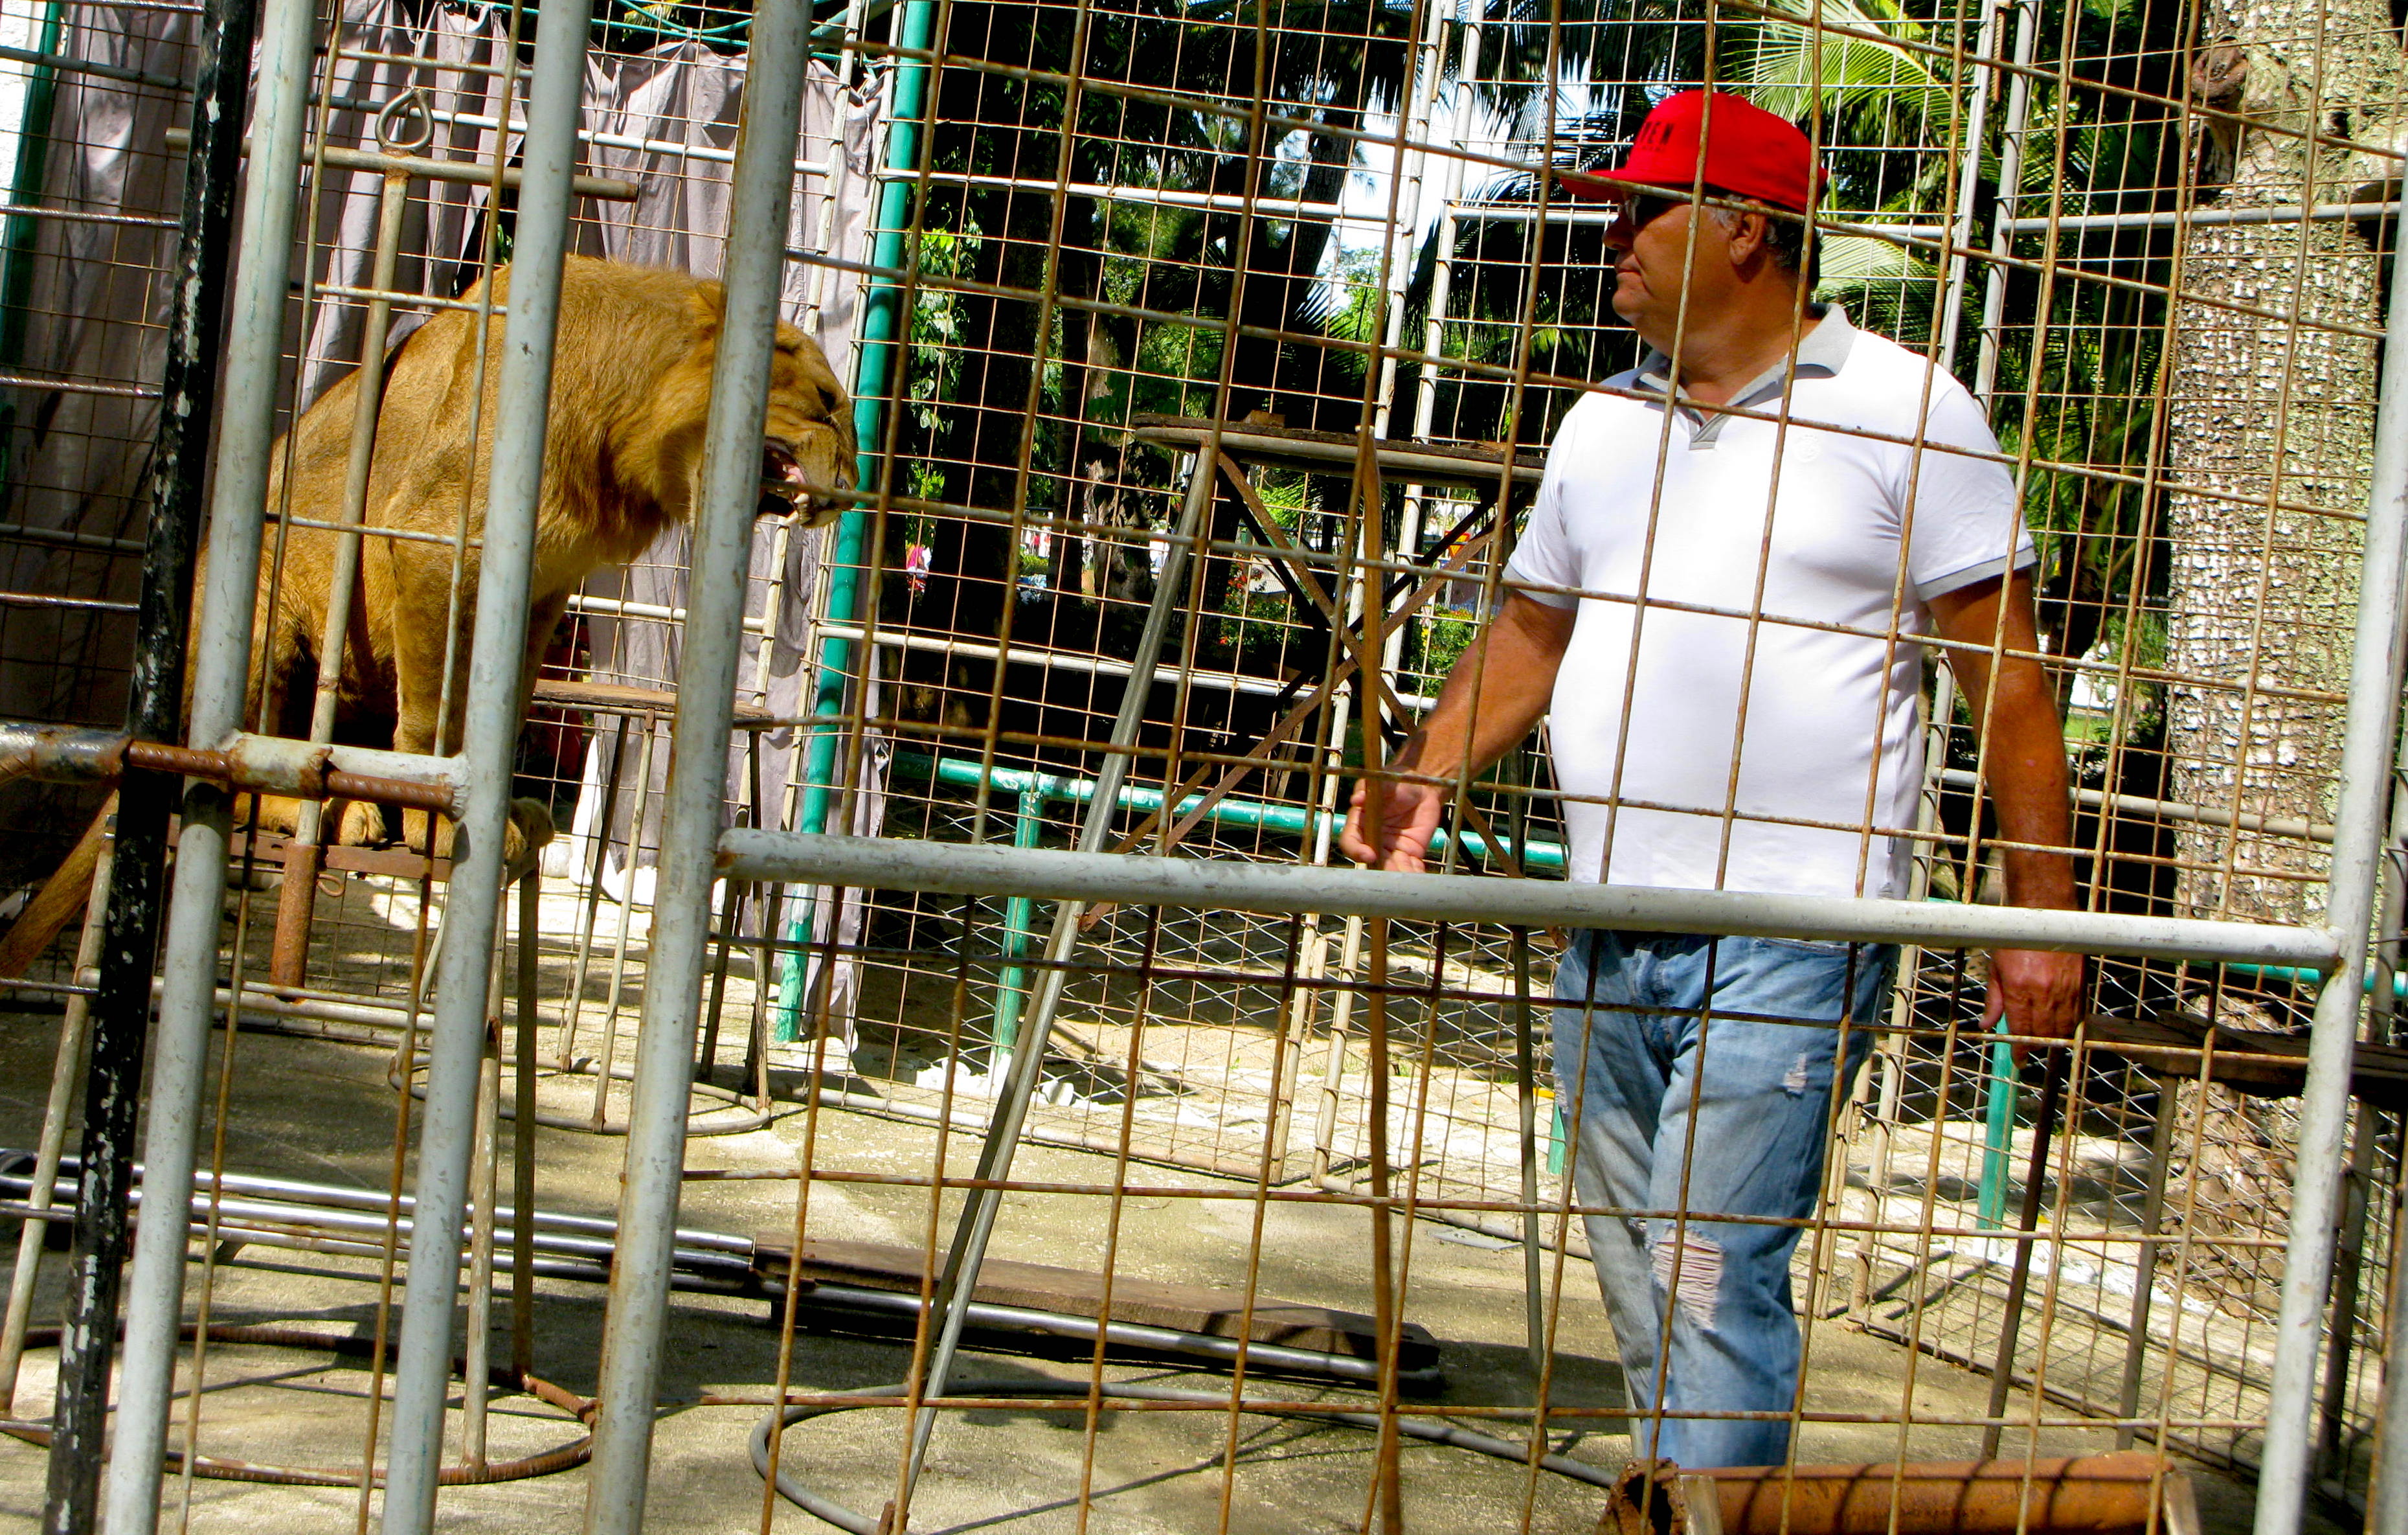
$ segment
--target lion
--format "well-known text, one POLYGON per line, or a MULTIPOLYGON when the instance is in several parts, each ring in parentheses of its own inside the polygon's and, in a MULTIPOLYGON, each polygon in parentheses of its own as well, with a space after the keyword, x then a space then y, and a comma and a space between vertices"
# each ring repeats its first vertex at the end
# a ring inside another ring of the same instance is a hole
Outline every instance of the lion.
MULTIPOLYGON (((671 524, 689 523, 698 495, 712 371, 725 306, 721 284, 680 272, 571 256, 565 264, 520 700, 523 714, 541 654, 575 591, 598 568, 632 561, 671 524)), ((474 312, 452 308, 414 331, 389 360, 364 518, 366 526, 448 539, 459 528, 469 538, 453 608, 452 548, 426 538, 364 537, 337 700, 337 739, 415 754, 458 752, 506 327, 491 324, 479 404, 474 312), (436 737, 447 652, 452 656, 452 707, 441 742, 436 737)), ((360 374, 351 374, 312 405, 275 453, 267 505, 290 508, 280 564, 264 560, 255 606, 248 718, 283 736, 305 737, 339 534, 319 525, 339 520, 360 374)), ((778 328, 763 439, 760 513, 803 512, 809 526, 829 522, 847 502, 856 452, 850 400, 814 341, 782 323, 778 328)), ((380 808, 354 803, 342 819, 342 841, 382 840, 380 808)), ((410 846, 440 854, 449 837, 416 811, 405 816, 410 846)), ((507 303, 509 271, 504 266, 463 297, 507 303)), ((264 808, 267 825, 290 812, 264 808)))
MULTIPOLYGON (((444 309, 388 355, 364 525, 419 537, 364 536, 338 688, 336 739, 424 755, 459 751, 506 325, 489 324, 480 402, 475 312, 444 309), (453 703, 437 741, 448 653, 453 703), (453 533, 466 533, 453 607, 453 533)), ((631 561, 670 525, 690 522, 698 494, 716 347, 725 315, 723 286, 681 272, 572 256, 565 262, 519 708, 523 716, 538 661, 572 595, 597 568, 631 561)), ((324 393, 272 449, 267 513, 286 516, 280 559, 264 559, 255 600, 246 722, 290 738, 307 737, 339 533, 347 465, 361 374, 354 372, 324 393)), ((850 399, 816 343, 792 325, 778 325, 763 437, 760 514, 801 513, 809 526, 824 525, 849 504, 856 449, 850 399)), ((80 905, 100 839, 90 834, 51 879, 33 905, 48 933, 10 932, 0 959, 28 964, 80 905)), ((337 839, 355 844, 387 840, 381 807, 355 802, 343 811, 337 839)), ((450 826, 414 810, 403 815, 407 843, 439 856, 449 853, 450 826)), ((550 836, 549 817, 531 800, 514 811, 509 854, 550 836)), ((293 830, 298 804, 266 796, 259 811, 263 829, 293 830)), ((507 304, 510 271, 504 265, 463 296, 507 304)), ((207 590, 205 555, 195 591, 207 590)))

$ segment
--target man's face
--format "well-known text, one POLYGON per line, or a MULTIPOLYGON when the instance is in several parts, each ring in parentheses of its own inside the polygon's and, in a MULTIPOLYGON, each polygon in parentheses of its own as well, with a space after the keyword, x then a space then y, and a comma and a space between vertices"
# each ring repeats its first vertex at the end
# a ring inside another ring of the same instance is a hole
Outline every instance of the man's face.
POLYGON ((1710 220, 1698 229, 1694 261, 1689 249, 1689 226, 1698 211, 1688 197, 1636 189, 1619 204, 1617 216, 1605 231, 1605 244, 1617 254, 1617 281, 1612 301, 1615 311, 1654 345, 1668 348, 1677 326, 1684 290, 1691 293, 1693 304, 1700 297, 1698 271, 1714 260, 1720 229, 1710 220))

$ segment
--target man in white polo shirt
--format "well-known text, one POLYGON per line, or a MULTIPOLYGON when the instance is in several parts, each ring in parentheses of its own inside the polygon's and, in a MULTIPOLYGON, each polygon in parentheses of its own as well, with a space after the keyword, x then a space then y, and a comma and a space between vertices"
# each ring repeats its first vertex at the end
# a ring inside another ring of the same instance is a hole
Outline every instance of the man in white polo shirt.
MULTIPOLYGON (((1508 571, 1506 606, 1457 663, 1431 714, 1392 767, 1424 780, 1357 793, 1340 845, 1375 868, 1419 870, 1448 796, 1548 718, 1574 880, 1848 897, 1903 896, 1923 762, 1917 707, 1928 635, 1942 639, 1983 739, 2010 902, 2051 908, 2073 901, 2070 833, 2062 730, 2037 653, 2028 568, 2034 555, 1993 436, 1967 391, 1924 359, 1812 302, 1805 221, 1815 198, 1812 147, 1795 127, 1735 96, 1694 91, 1660 102, 1619 167, 1562 179, 1571 194, 1615 201, 1616 309, 1654 349, 1641 366, 1580 399, 1559 426, 1538 498, 1508 571)), ((1640 1427, 1634 1449, 1695 1467, 1781 1463, 1800 1397, 1789 1260, 1818 1196, 1831 1107, 1865 1048, 1896 963, 1888 946, 1591 930, 1575 935, 1555 978, 1555 1069, 1575 1138, 1574 1178, 1594 1256, 1640 1427)), ((1989 1014, 2021 1037, 2067 1037, 2082 1005, 2083 968, 2077 956, 2001 950, 1993 955, 1989 1014)))

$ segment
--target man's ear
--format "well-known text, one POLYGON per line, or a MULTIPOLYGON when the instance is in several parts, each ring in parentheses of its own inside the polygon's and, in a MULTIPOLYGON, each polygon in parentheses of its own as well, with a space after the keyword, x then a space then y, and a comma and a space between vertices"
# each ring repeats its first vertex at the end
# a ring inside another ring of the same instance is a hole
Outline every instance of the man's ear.
POLYGON ((1731 264, 1735 271, 1751 275, 1778 265, 1772 252, 1771 236, 1774 215, 1757 208, 1741 208, 1729 227, 1727 247, 1731 264))
POLYGON ((1756 258, 1769 257, 1770 216, 1755 208, 1742 208, 1728 230, 1732 263, 1735 267, 1744 267, 1756 258))

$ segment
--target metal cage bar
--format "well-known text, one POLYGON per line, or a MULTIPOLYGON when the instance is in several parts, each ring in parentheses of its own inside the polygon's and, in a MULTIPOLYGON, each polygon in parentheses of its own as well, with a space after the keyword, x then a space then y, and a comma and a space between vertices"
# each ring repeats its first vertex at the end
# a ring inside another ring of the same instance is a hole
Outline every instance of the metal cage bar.
POLYGON ((463 752, 469 778, 458 825, 430 1029, 432 1040, 405 1307, 396 1354, 393 1446, 387 1471, 382 1528, 392 1535, 428 1530, 434 1523, 479 1079, 485 1053, 489 986, 500 909, 531 582, 552 378, 552 356, 577 154, 575 134, 592 8, 590 0, 552 0, 542 9, 536 40, 496 422, 464 715, 463 752))
POLYGON ((647 974, 621 1206, 621 1245, 614 1262, 592 1474, 583 1519, 588 1535, 631 1535, 642 1528, 663 1330, 666 1318, 691 1076, 711 913, 724 767, 733 731, 747 552, 758 487, 761 436, 776 329, 810 16, 808 0, 764 0, 755 13, 727 248, 726 323, 715 356, 681 688, 672 740, 671 792, 666 808, 652 963, 647 974))

